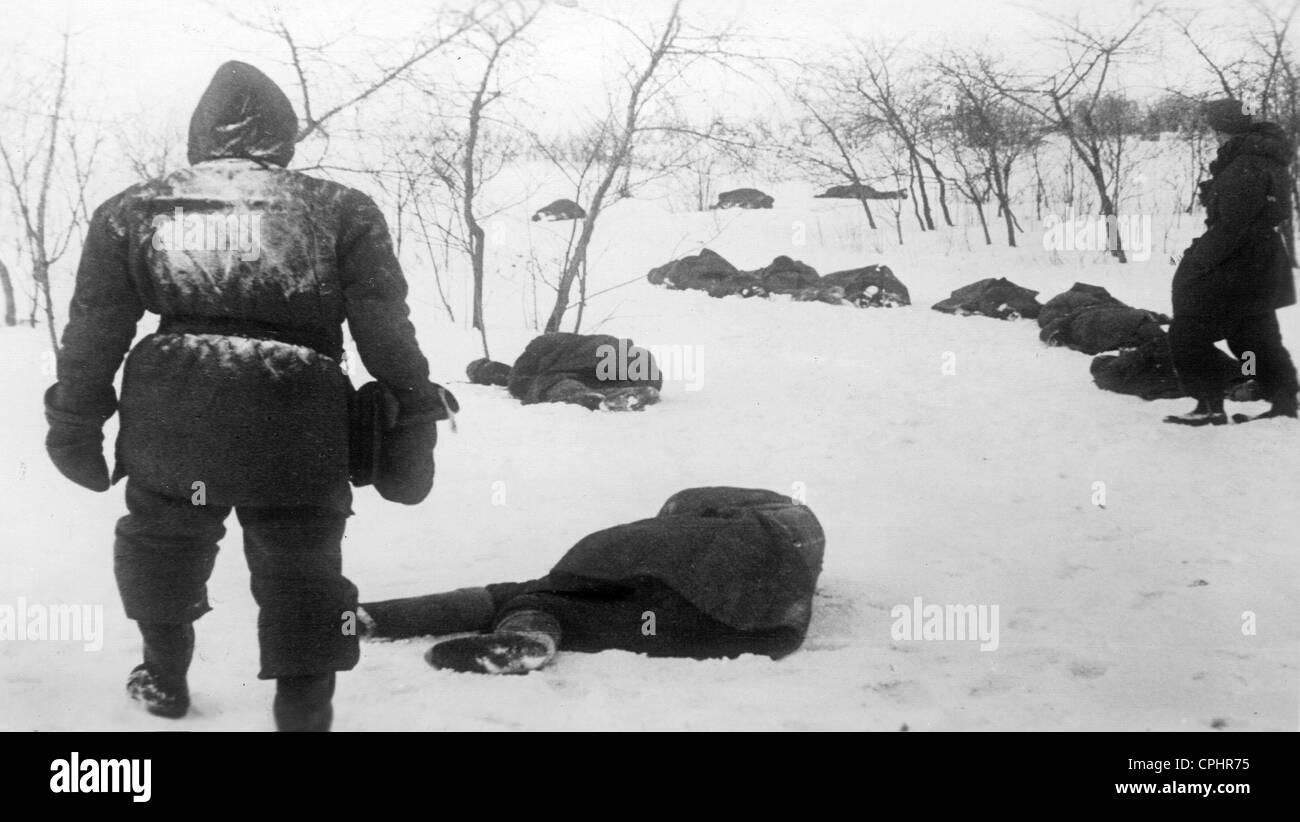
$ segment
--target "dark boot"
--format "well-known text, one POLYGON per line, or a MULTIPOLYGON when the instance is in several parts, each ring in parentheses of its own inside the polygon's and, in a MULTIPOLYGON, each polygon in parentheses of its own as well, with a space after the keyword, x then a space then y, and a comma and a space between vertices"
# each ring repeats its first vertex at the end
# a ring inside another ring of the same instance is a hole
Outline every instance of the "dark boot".
POLYGON ((492 633, 457 638, 436 644, 426 653, 426 659, 433 667, 461 672, 497 674, 526 674, 549 663, 557 651, 561 635, 560 623, 550 614, 537 610, 518 610, 510 613, 499 622, 492 633))
POLYGON ((190 699, 187 684, 187 674, 193 655, 195 634, 191 623, 155 623, 139 622, 139 626, 144 642, 144 662, 132 670, 127 683, 128 695, 142 703, 151 714, 170 718, 181 718, 189 711, 190 699))
POLYGON ((1228 421, 1224 408, 1224 397, 1212 397, 1199 400, 1195 409, 1187 414, 1166 416, 1163 422, 1188 426, 1225 425, 1228 421))
POLYGON ((332 702, 336 681, 336 673, 279 677, 273 707, 277 730, 283 732, 325 732, 330 730, 333 716, 332 702))

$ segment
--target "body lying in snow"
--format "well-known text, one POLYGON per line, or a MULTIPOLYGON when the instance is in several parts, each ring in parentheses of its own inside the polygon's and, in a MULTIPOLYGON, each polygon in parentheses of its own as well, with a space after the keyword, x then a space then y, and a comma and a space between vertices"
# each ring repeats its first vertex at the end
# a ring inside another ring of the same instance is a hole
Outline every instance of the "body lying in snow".
POLYGON ((1038 292, 1020 286, 1004 278, 987 278, 954 290, 950 297, 932 306, 933 310, 952 314, 969 315, 976 314, 1005 320, 1025 318, 1032 319, 1037 318, 1043 306, 1036 299, 1038 292))
POLYGON ((535 222, 544 220, 551 221, 558 221, 582 219, 586 217, 586 211, 574 201, 567 199, 558 199, 543 207, 533 214, 531 220, 535 222))
POLYGON ((658 402, 663 379, 649 350, 634 345, 631 340, 607 335, 586 335, 556 331, 533 339, 511 367, 484 358, 470 363, 465 372, 472 383, 487 385, 504 385, 512 395, 525 404, 557 402, 580 405, 592 410, 643 410, 645 406, 658 402))
POLYGON ((1050 345, 1068 347, 1091 355, 1106 351, 1139 347, 1166 336, 1162 327, 1171 321, 1167 316, 1151 311, 1131 307, 1114 297, 1104 288, 1076 282, 1070 290, 1051 298, 1039 314, 1040 339, 1050 345))
POLYGON ((667 657, 728 658, 750 653, 780 658, 799 648, 806 634, 826 539, 812 510, 772 491, 716 487, 689 489, 673 495, 655 517, 599 531, 577 542, 544 577, 526 582, 507 583, 361 605, 362 636, 370 638, 401 638, 471 632, 490 632, 437 643, 425 657, 436 667, 483 673, 526 673, 548 663, 557 650, 587 652, 616 649, 667 657))
MULTIPOLYGON (((1089 368, 1095 383, 1101 389, 1140 397, 1145 400, 1181 398, 1188 395, 1180 383, 1170 351, 1167 335, 1162 335, 1139 347, 1122 349, 1116 354, 1103 354, 1094 358, 1089 368)), ((1258 384, 1243 373, 1239 361, 1216 348, 1221 381, 1226 387, 1225 398, 1241 402, 1248 402, 1263 399, 1258 384)))
POLYGON ((717 209, 723 209, 736 207, 747 209, 771 209, 774 204, 774 198, 758 189, 748 188, 743 188, 720 193, 717 203, 712 208, 717 209))
POLYGON ((771 294, 786 294, 802 301, 819 301, 867 307, 910 305, 910 293, 887 266, 875 265, 832 273, 822 277, 812 266, 784 255, 776 257, 768 266, 751 271, 741 271, 714 251, 705 248, 699 254, 687 256, 652 269, 646 277, 650 283, 680 290, 701 290, 715 297, 738 295, 744 297, 765 297, 771 294))

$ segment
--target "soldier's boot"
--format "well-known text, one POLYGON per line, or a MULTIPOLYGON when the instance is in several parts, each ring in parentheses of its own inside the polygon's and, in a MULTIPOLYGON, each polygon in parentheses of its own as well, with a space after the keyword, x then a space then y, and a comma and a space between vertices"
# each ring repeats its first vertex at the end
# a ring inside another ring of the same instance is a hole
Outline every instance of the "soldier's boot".
POLYGON ((187 682, 187 674, 193 655, 195 636, 192 623, 160 623, 138 622, 144 642, 144 662, 133 669, 128 678, 126 688, 132 699, 142 703, 149 713, 166 718, 181 718, 188 712, 190 701, 187 682))
POLYGON ((1223 425, 1227 423, 1228 419, 1224 410, 1224 401, 1223 397, 1201 399, 1194 410, 1185 414, 1165 416, 1164 422, 1168 423, 1188 426, 1223 425))
POLYGON ((331 672, 326 674, 287 676, 277 678, 277 687, 273 708, 277 730, 283 732, 325 732, 330 730, 333 716, 332 699, 335 690, 336 674, 331 672))

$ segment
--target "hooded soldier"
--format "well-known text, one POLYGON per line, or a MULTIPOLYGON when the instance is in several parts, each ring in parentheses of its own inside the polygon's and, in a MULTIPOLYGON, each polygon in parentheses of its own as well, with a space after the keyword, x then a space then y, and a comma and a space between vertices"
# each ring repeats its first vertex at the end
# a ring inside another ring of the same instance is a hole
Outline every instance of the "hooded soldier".
MULTIPOLYGON (((180 718, 189 708, 187 672, 194 648, 193 622, 210 609, 205 589, 229 512, 238 512, 258 615, 262 678, 278 681, 273 714, 281 730, 328 730, 336 672, 354 668, 359 655, 357 638, 340 628, 356 605, 357 589, 341 572, 341 543, 352 499, 349 484, 349 380, 341 366, 345 320, 366 368, 401 404, 394 441, 431 471, 437 420, 446 416, 408 316, 407 288, 382 214, 370 198, 356 190, 289 170, 299 125, 292 104, 274 82, 251 65, 230 61, 219 68, 190 119, 188 168, 126 189, 98 207, 88 228, 58 362, 59 381, 46 393, 49 454, 64 476, 96 492, 125 477, 127 514, 117 524, 113 566, 127 616, 137 621, 144 640, 143 661, 128 679, 128 691, 154 714, 180 718), (120 401, 113 380, 145 311, 161 315, 158 331, 143 337, 126 358, 120 401), (102 425, 116 410, 121 420, 112 480, 102 453, 102 425)), ((424 498, 426 487, 411 489, 407 503, 424 498)))
POLYGON ((1200 199, 1206 210, 1206 231, 1186 251, 1172 281, 1174 317, 1169 332, 1171 355, 1185 393, 1199 401, 1195 409, 1187 414, 1167 417, 1165 421, 1185 425, 1225 424, 1222 371, 1215 343, 1224 339, 1238 359, 1253 353, 1257 379, 1272 408, 1257 417, 1297 417, 1297 374, 1290 355, 1283 346, 1275 310, 1296 303, 1296 293, 1290 258, 1278 227, 1289 218, 1292 206, 1287 168, 1295 159, 1295 147, 1278 124, 1254 121, 1237 100, 1226 99, 1209 102, 1202 108, 1206 123, 1214 130, 1220 145, 1216 159, 1210 164, 1211 179, 1200 184, 1200 199))

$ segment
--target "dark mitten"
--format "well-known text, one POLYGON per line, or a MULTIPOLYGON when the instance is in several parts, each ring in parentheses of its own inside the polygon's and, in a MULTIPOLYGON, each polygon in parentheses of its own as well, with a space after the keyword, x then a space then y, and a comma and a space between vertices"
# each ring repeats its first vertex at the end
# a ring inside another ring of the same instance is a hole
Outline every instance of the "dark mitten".
POLYGON ((437 440, 437 417, 433 411, 401 415, 393 425, 384 431, 375 480, 376 489, 387 500, 409 505, 417 504, 425 499, 432 489, 435 470, 433 453, 437 440))
POLYGON ((384 421, 384 430, 375 480, 376 489, 387 500, 410 505, 423 501, 431 491, 435 472, 433 452, 437 442, 437 421, 447 420, 455 431, 455 415, 460 409, 455 396, 437 383, 429 383, 423 391, 394 394, 385 389, 382 395, 385 409, 381 416, 384 421))
POLYGON ((64 476, 82 486, 96 492, 107 491, 111 485, 109 472, 103 454, 103 425, 107 417, 74 413, 57 408, 54 404, 54 395, 58 387, 56 383, 45 393, 45 412, 49 427, 46 440, 46 449, 53 463, 64 476))

